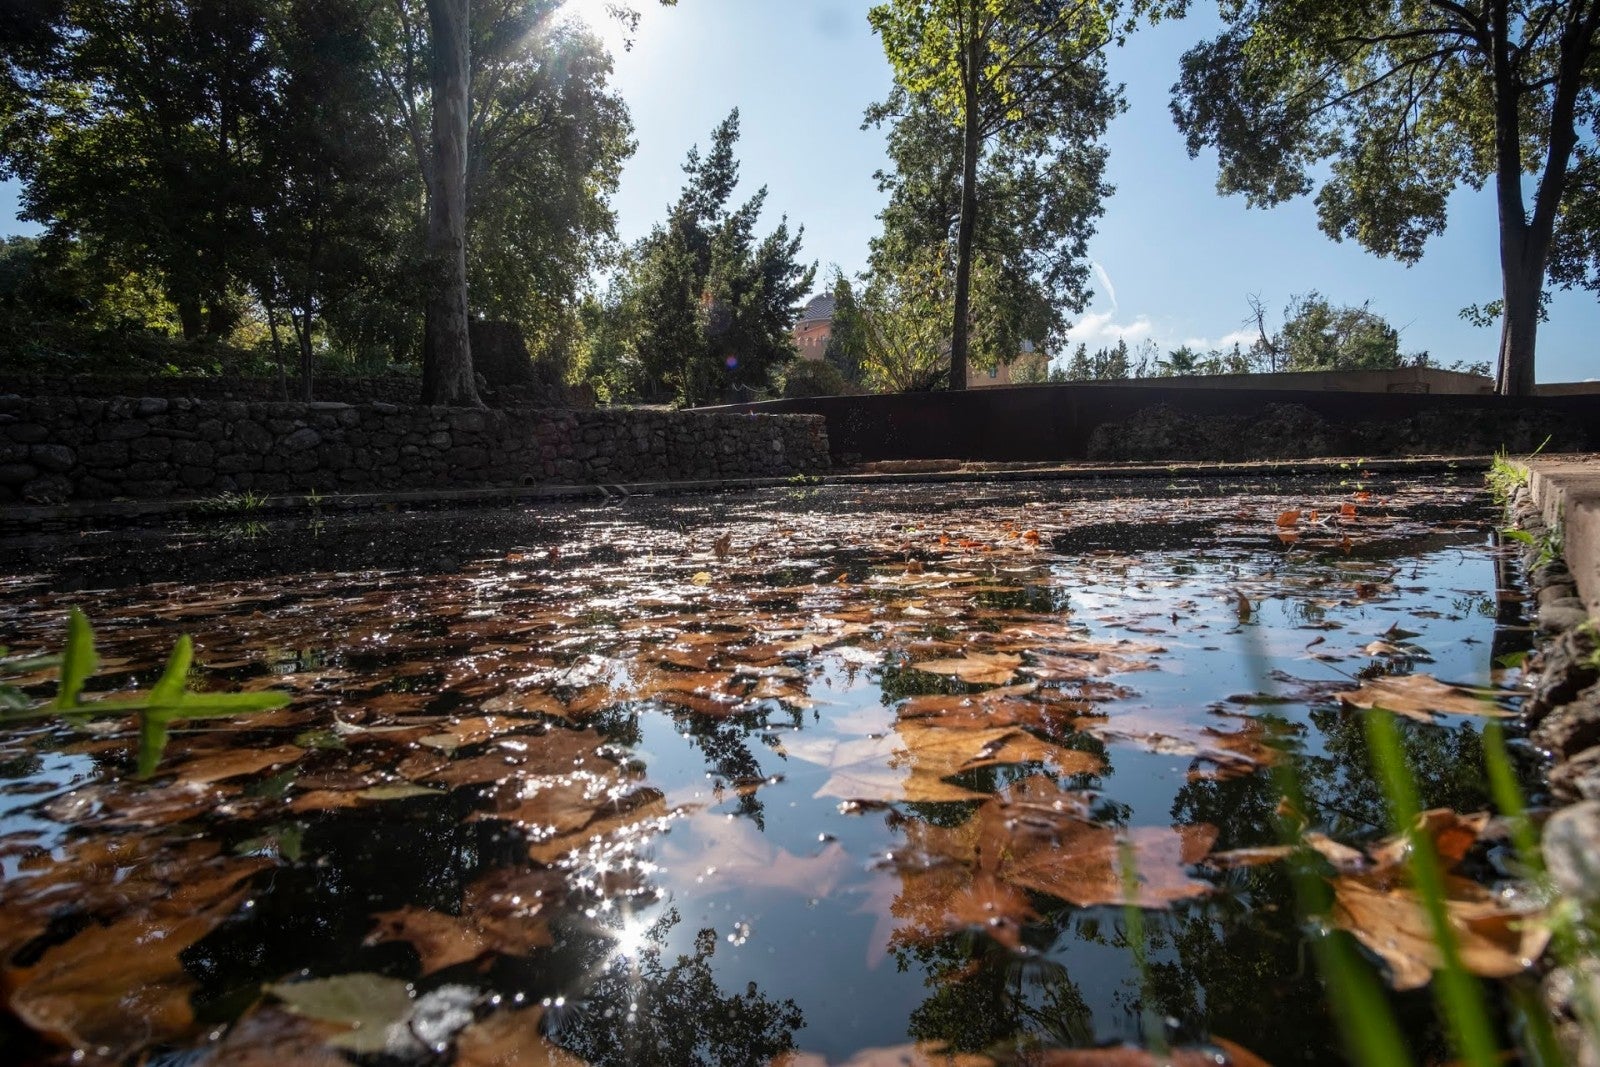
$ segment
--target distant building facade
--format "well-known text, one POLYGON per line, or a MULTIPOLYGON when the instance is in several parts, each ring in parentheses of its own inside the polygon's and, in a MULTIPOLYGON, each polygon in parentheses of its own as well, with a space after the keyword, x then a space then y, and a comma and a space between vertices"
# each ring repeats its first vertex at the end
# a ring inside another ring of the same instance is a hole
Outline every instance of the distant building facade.
POLYGON ((799 351, 801 358, 820 361, 824 358, 832 333, 832 326, 836 305, 835 298, 830 294, 821 294, 808 301, 791 332, 791 336, 799 351))
MULTIPOLYGON (((791 331, 791 336, 802 359, 820 360, 824 358, 831 336, 836 303, 832 294, 821 294, 808 301, 791 331)), ((1027 377, 1023 368, 1047 364, 1047 357, 1036 351, 1031 342, 1024 342, 1023 352, 1015 360, 986 369, 969 369, 967 386, 973 388, 1006 386, 1017 384, 1020 376, 1032 381, 1044 380, 1042 373, 1027 377)))

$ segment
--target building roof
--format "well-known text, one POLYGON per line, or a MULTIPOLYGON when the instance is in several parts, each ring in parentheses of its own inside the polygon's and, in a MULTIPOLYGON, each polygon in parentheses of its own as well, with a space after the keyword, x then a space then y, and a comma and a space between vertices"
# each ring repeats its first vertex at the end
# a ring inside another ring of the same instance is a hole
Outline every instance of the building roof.
POLYGON ((834 315, 836 305, 835 298, 830 294, 821 294, 808 301, 797 322, 797 326, 813 323, 831 321, 834 315))

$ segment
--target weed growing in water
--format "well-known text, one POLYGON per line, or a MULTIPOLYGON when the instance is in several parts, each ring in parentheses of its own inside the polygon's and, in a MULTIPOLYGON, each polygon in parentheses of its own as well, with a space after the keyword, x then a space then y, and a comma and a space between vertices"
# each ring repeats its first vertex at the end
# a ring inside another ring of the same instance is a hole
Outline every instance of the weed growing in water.
POLYGON ((90 718, 133 715, 138 724, 137 777, 147 779, 156 771, 167 744, 170 725, 177 721, 231 716, 280 708, 289 702, 285 693, 207 693, 191 690, 188 684, 193 655, 192 639, 184 634, 178 640, 160 678, 147 692, 136 691, 94 701, 83 700, 83 689, 98 664, 91 626, 82 611, 74 607, 69 614, 65 644, 61 656, 0 660, 0 674, 15 676, 58 665, 60 681, 55 699, 40 703, 29 698, 17 685, 0 682, 0 725, 56 717, 78 724, 90 718))

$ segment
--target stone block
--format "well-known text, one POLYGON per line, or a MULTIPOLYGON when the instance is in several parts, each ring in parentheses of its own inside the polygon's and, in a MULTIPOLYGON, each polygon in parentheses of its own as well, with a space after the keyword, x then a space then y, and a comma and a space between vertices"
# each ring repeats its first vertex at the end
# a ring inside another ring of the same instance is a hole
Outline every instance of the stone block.
POLYGON ((47 427, 35 422, 15 422, 5 427, 5 434, 10 440, 21 443, 32 444, 46 441, 51 435, 47 427))
POLYGON ((278 446, 281 451, 291 454, 314 448, 322 442, 322 435, 316 430, 309 427, 301 427, 288 434, 280 441, 278 446))
POLYGON ((149 423, 129 418, 122 418, 102 423, 97 431, 97 438, 102 441, 126 441, 144 437, 150 433, 149 423))
POLYGON ((39 476, 40 472, 36 467, 27 463, 6 463, 0 465, 0 485, 19 487, 33 480, 39 476))
POLYGON ((30 450, 30 461, 43 470, 56 473, 64 473, 71 470, 76 463, 76 457, 72 449, 60 444, 34 444, 30 450))
POLYGON ((174 443, 168 438, 156 436, 148 436, 133 440, 129 445, 131 458, 136 461, 165 459, 171 455, 174 443))

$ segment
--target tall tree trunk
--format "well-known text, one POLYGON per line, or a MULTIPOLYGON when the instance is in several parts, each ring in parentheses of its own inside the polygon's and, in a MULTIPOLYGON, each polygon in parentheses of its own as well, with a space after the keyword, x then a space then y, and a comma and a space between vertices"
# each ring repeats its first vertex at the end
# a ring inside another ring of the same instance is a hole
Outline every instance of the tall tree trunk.
POLYGON ((302 313, 297 316, 291 308, 290 316, 296 337, 299 357, 301 400, 309 402, 313 399, 314 387, 314 352, 312 342, 312 331, 313 321, 309 302, 307 302, 302 313))
POLYGON ((957 236, 954 306, 952 329, 949 390, 965 390, 968 378, 969 314, 973 249, 978 207, 977 182, 978 158, 981 147, 977 109, 975 54, 969 55, 963 79, 966 84, 963 123, 963 169, 960 213, 957 236))
POLYGON ((1535 381, 1535 348, 1546 255, 1532 253, 1525 226, 1521 234, 1511 234, 1501 227, 1501 259, 1503 294, 1502 332, 1499 349, 1496 392, 1505 396, 1526 396, 1533 392, 1535 381))
POLYGON ((263 295, 262 301, 266 309, 272 350, 277 368, 280 399, 285 401, 289 400, 286 363, 281 342, 276 313, 275 302, 269 297, 263 295))
POLYGON ((423 366, 423 397, 424 403, 482 407, 475 386, 468 329, 468 298, 466 264, 466 191, 470 53, 468 0, 428 0, 432 43, 432 173, 429 191, 427 238, 428 261, 433 274, 427 302, 423 366))

